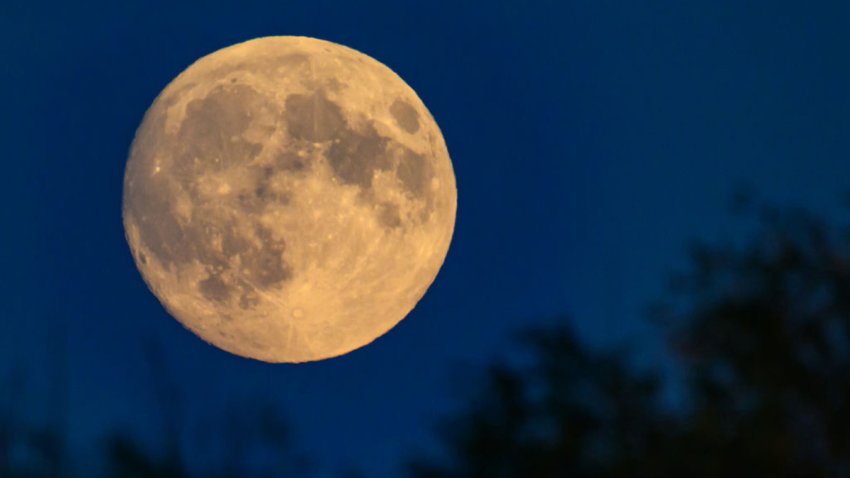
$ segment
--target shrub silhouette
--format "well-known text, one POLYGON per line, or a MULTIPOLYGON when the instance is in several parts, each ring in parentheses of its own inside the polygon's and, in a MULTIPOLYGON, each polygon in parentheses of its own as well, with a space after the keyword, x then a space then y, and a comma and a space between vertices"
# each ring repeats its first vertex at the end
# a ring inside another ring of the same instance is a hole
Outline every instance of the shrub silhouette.
POLYGON ((753 242, 742 246, 698 244, 692 247, 690 268, 674 278, 671 297, 653 307, 653 315, 668 333, 671 352, 684 376, 684 410, 672 411, 661 402, 658 375, 634 372, 623 353, 598 353, 582 348, 565 326, 525 332, 520 340, 533 358, 529 364, 498 364, 487 369, 482 389, 465 410, 443 421, 439 430, 449 458, 445 460, 414 459, 409 466, 410 475, 419 478, 454 477, 651 477, 785 476, 850 477, 850 233, 830 227, 806 212, 765 207, 757 211, 760 227, 753 242))

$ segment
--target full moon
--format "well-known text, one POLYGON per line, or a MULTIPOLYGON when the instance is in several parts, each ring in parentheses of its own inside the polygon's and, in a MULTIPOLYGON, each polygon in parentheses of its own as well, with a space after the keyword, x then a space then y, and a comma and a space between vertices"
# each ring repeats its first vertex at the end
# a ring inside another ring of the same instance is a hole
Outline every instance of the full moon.
POLYGON ((447 253, 455 224, 457 193, 452 164, 440 129, 416 93, 393 71, 371 57, 341 45, 310 37, 263 37, 221 49, 196 61, 166 86, 147 111, 133 141, 125 169, 122 210, 126 237, 136 264, 146 284, 173 317, 204 340, 233 354, 269 362, 306 362, 338 356, 368 344, 391 329, 412 310, 435 279, 447 253))

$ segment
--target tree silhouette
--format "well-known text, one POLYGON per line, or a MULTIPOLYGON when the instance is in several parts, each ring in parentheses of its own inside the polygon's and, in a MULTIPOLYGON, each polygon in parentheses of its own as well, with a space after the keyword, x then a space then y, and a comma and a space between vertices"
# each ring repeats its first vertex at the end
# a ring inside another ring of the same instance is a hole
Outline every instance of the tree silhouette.
POLYGON ((747 462, 753 470, 766 470, 781 476, 848 476, 850 472, 850 253, 847 230, 830 229, 821 221, 802 211, 763 208, 760 212, 763 228, 756 240, 742 248, 711 248, 701 244, 693 249, 693 270, 675 280, 676 297, 659 312, 669 329, 672 343, 687 368, 693 404, 689 434, 719 449, 713 458, 728 470, 747 462))
POLYGON ((219 449, 201 451, 207 457, 204 470, 190 470, 186 458, 187 451, 183 444, 184 434, 185 422, 178 383, 172 378, 164 352, 157 341, 148 339, 145 350, 153 380, 162 420, 162 437, 159 441, 162 448, 158 453, 149 452, 128 434, 115 433, 105 443, 108 478, 186 478, 196 476, 208 478, 274 478, 288 476, 309 476, 310 464, 306 457, 294 450, 290 429, 275 406, 264 399, 235 403, 222 413, 216 415, 210 426, 204 431, 205 438, 216 437, 220 439, 219 449))
MULTIPOLYGON (((169 448, 158 454, 145 450, 139 442, 125 434, 115 434, 106 441, 107 476, 111 478, 185 478, 195 476, 213 478, 256 478, 299 477, 309 476, 310 464, 306 458, 294 450, 289 428, 273 406, 241 402, 239 407, 231 407, 224 415, 223 419, 216 418, 213 428, 204 431, 221 439, 219 450, 206 448, 203 452, 207 459, 203 469, 190 471, 183 456, 174 457, 169 448)), ((184 448, 178 448, 183 453, 187 453, 184 448)))
POLYGON ((484 387, 466 412, 442 423, 441 433, 451 453, 451 462, 446 464, 417 461, 410 466, 415 477, 542 477, 615 475, 620 468, 626 476, 635 476, 633 464, 641 461, 669 441, 669 423, 672 419, 658 403, 658 380, 652 375, 639 375, 628 369, 621 355, 594 354, 583 348, 566 328, 534 329, 522 335, 521 342, 532 354, 531 364, 519 366, 501 364, 492 366, 487 371, 484 387))
POLYGON ((311 475, 311 462, 294 446, 293 434, 277 408, 266 398, 235 401, 225 410, 210 417, 210 424, 201 435, 185 435, 186 421, 181 404, 179 385, 171 376, 164 352, 155 340, 148 340, 145 350, 162 419, 161 436, 154 449, 149 449, 132 434, 116 431, 105 438, 97 463, 82 463, 81 469, 75 471, 66 457, 66 430, 64 424, 67 411, 64 338, 60 329, 51 339, 51 350, 55 353, 49 416, 45 423, 36 423, 29 417, 32 405, 27 392, 27 375, 22 367, 16 369, 7 377, 0 377, 0 478, 54 478, 71 477, 138 478, 253 478, 306 477, 311 475), (204 456, 203 464, 192 469, 187 463, 189 449, 204 456), (218 448, 202 446, 211 437, 218 439, 218 448), (94 473, 92 469, 102 469, 104 473, 94 473))
POLYGON ((29 398, 26 394, 27 376, 22 366, 15 367, 9 377, 0 381, 0 478, 28 478, 32 477, 61 478, 66 476, 64 423, 66 417, 65 376, 64 363, 65 358, 64 339, 64 330, 56 319, 51 324, 50 335, 52 362, 50 371, 53 384, 50 418, 47 423, 30 423, 22 417, 29 398))
POLYGON ((107 475, 112 478, 180 478, 188 476, 182 465, 168 455, 161 459, 143 450, 139 443, 134 440, 128 435, 115 434, 107 440, 106 453, 108 467, 107 475))
POLYGON ((716 476, 829 477, 850 476, 850 233, 829 227, 805 212, 763 208, 757 212, 761 228, 752 243, 742 246, 697 244, 692 249, 690 269, 675 278, 672 297, 656 306, 654 315, 669 334, 671 349, 685 375, 685 411, 672 412, 659 401, 659 382, 655 375, 635 372, 622 353, 595 353, 581 347, 565 326, 526 332, 520 339, 532 357, 529 364, 496 364, 487 371, 481 391, 465 410, 443 422, 440 433, 450 457, 446 460, 413 460, 409 473, 416 478, 457 477, 553 477, 716 476))

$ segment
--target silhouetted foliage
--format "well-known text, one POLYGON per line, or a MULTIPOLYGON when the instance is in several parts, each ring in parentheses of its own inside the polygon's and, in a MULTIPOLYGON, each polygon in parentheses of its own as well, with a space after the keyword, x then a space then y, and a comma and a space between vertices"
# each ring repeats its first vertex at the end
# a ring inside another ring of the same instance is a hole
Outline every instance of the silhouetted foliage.
MULTIPOLYGON (((23 369, 15 369, 9 378, 0 383, 0 401, 0 478, 33 478, 40 477, 59 478, 66 476, 65 463, 63 459, 65 440, 60 424, 55 421, 49 424, 35 424, 24 421, 21 416, 28 398, 24 393, 26 381, 26 376, 23 369)), ((56 417, 60 423, 64 417, 56 417)))
MULTIPOLYGON (((303 477, 310 476, 311 462, 293 446, 291 431, 275 406, 262 399, 235 402, 211 421, 211 426, 204 430, 204 438, 218 440, 209 450, 182 433, 186 426, 177 383, 169 374, 169 367, 162 350, 155 341, 148 341, 145 351, 149 362, 162 420, 161 436, 153 450, 149 449, 131 433, 112 433, 103 441, 101 463, 84 463, 80 470, 72 470, 64 456, 66 445, 63 425, 67 397, 51 397, 52 419, 46 426, 33 423, 24 418, 23 410, 26 405, 25 374, 21 371, 0 382, 0 478, 58 478, 71 476, 117 478, 252 478, 303 477), (192 468, 187 463, 185 445, 188 441, 189 446, 206 457, 203 464, 192 468)), ((52 378, 56 383, 52 389, 56 393, 63 393, 65 379, 62 366, 52 378)))
POLYGON ((305 457, 294 452, 289 428, 275 407, 262 401, 235 404, 215 418, 212 425, 204 431, 207 438, 219 438, 219 446, 201 450, 207 458, 205 468, 191 471, 184 456, 185 452, 182 441, 184 425, 178 383, 171 378, 167 361, 158 343, 151 340, 146 343, 146 356, 150 365, 162 419, 162 449, 158 454, 144 450, 141 444, 127 435, 115 434, 105 443, 109 478, 186 478, 194 476, 208 478, 272 478, 288 476, 308 476, 309 462, 305 457))
POLYGON ((271 406, 261 406, 253 404, 243 404, 243 409, 232 408, 225 413, 223 419, 217 419, 215 429, 205 431, 221 439, 220 447, 214 447, 203 450, 207 463, 202 469, 190 471, 183 456, 175 458, 167 449, 158 454, 145 450, 138 441, 127 435, 115 434, 107 440, 105 449, 108 462, 107 475, 111 478, 184 478, 194 476, 208 478, 264 478, 298 476, 309 476, 309 463, 304 456, 297 454, 293 449, 288 428, 278 412, 271 406))
POLYGON ((107 450, 108 468, 107 475, 113 478, 158 478, 162 477, 179 478, 186 476, 186 472, 178 462, 168 458, 158 460, 142 449, 139 443, 128 436, 116 434, 109 439, 106 446, 107 450))
POLYGON ((693 269, 675 282, 679 300, 670 301, 661 314, 670 331, 673 345, 687 368, 693 408, 689 434, 721 449, 713 455, 715 466, 733 469, 746 462, 755 470, 767 470, 775 476, 848 476, 850 470, 850 250, 847 231, 825 227, 824 223, 803 212, 765 208, 760 212, 765 228, 753 243, 741 248, 712 248, 701 245, 693 248, 693 269))
POLYGON ((521 339, 533 356, 530 364, 493 366, 487 372, 483 389, 467 409, 443 423, 441 433, 449 455, 448 460, 415 460, 410 467, 411 475, 418 478, 455 477, 628 477, 806 476, 827 477, 850 476, 850 260, 847 231, 828 229, 822 222, 805 213, 766 208, 759 212, 762 227, 754 242, 743 246, 694 245, 690 269, 676 278, 672 298, 655 307, 656 315, 669 334, 672 354, 685 374, 685 411, 671 412, 659 399, 659 382, 653 375, 634 372, 622 354, 590 352, 580 346, 565 326, 528 333, 521 339))
POLYGON ((419 477, 519 477, 594 476, 619 469, 633 477, 633 464, 639 463, 669 440, 669 417, 658 402, 658 380, 650 375, 638 375, 628 369, 620 355, 593 354, 582 348, 566 328, 535 329, 522 337, 522 342, 531 351, 532 363, 520 366, 495 365, 488 370, 484 389, 465 413, 443 423, 442 434, 453 457, 450 464, 417 462, 412 465, 413 475, 419 477))

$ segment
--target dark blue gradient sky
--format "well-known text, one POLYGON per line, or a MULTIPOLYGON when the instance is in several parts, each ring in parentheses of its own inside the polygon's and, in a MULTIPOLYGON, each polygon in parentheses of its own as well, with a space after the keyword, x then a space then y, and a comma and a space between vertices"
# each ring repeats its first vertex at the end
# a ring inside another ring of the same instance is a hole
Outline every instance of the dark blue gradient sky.
POLYGON ((259 399, 276 403, 293 427, 298 448, 313 456, 319 476, 335 476, 351 466, 375 477, 396 476, 399 461, 433 445, 433 421, 458 403, 458 374, 508 352, 511 330, 565 316, 590 346, 632 343, 637 363, 656 364, 664 361, 660 338, 643 316, 644 306, 664 293, 667 273, 683 264, 688 239, 724 239, 747 229, 726 214, 730 196, 744 185, 776 203, 806 206, 832 218, 843 214, 850 170, 850 2, 736 2, 530 1, 446 2, 208 1, 193 5, 171 2, 61 2, 6 0, 0 7, 0 84, 3 94, 0 134, 3 146, 2 313, 0 336, 0 384, 18 368, 27 376, 21 411, 36 421, 45 418, 51 406, 51 361, 67 359, 70 431, 81 467, 95 452, 105 431, 132 430, 155 447, 160 440, 160 415, 144 350, 146 341, 160 341, 168 373, 181 384, 186 437, 196 436, 227 407, 251 409, 259 399), (422 302, 406 320, 373 344, 341 358, 303 365, 270 365, 231 356, 203 343, 168 316, 142 282, 125 243, 120 215, 123 169, 135 129, 158 91, 194 60, 221 47, 259 36, 288 34, 319 37, 359 49, 391 67, 417 91, 442 128, 455 167, 459 196, 455 238, 442 272, 422 302), (67 354, 58 354, 50 332, 66 330, 67 354))

